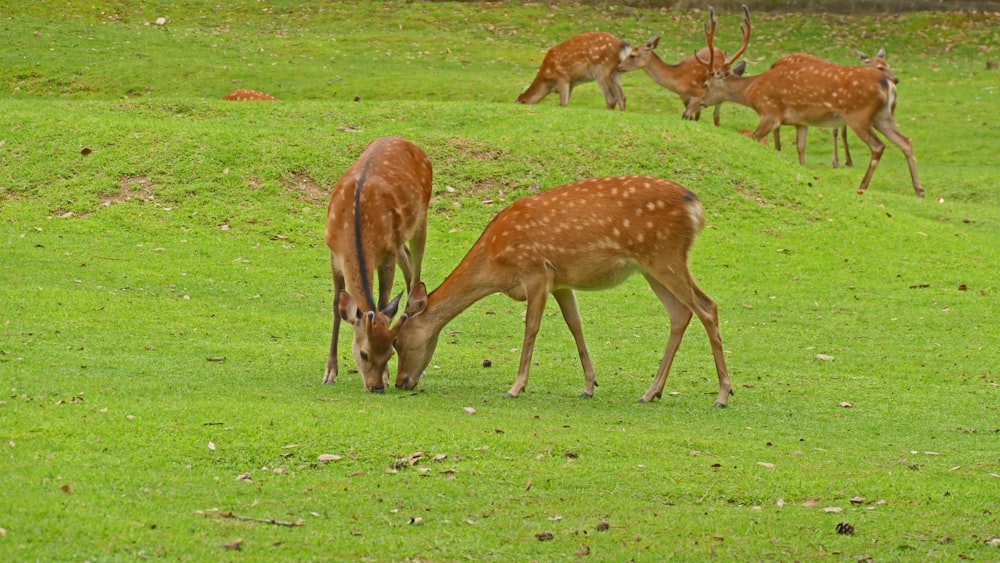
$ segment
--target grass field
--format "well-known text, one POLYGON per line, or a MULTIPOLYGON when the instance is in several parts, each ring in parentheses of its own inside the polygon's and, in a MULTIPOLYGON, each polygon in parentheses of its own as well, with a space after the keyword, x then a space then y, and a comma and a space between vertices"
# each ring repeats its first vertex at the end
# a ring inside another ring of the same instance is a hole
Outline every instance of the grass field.
MULTIPOLYGON (((13 2, 0 12, 0 255, 0 561, 212 560, 535 561, 789 560, 1000 560, 1000 325, 996 318, 1000 264, 1000 112, 1000 19, 995 15, 921 13, 868 17, 755 14, 748 74, 760 73, 782 54, 803 50, 846 64, 883 46, 900 81, 897 121, 913 141, 927 198, 915 198, 902 152, 890 144, 865 196, 856 195, 869 151, 852 135, 854 168, 832 169, 828 132, 813 131, 804 168, 789 147, 780 153, 736 133, 757 123, 750 109, 724 105, 722 124, 682 121, 680 101, 640 72, 624 75, 628 112, 608 112, 595 84, 580 85, 566 109, 552 95, 536 106, 515 105, 547 48, 583 30, 604 30, 636 43, 661 34, 660 57, 675 61, 701 46, 704 13, 605 6, 399 2, 271 3, 242 0, 222 6, 203 2, 13 2), (525 305, 497 295, 481 301, 446 327, 426 378, 414 392, 363 393, 343 331, 338 384, 322 386, 333 295, 323 231, 328 190, 373 138, 403 135, 427 151, 436 172, 424 278, 432 289, 454 268, 494 214, 520 196, 588 177, 643 173, 675 180, 699 194, 708 221, 692 252, 691 269, 701 288, 718 302, 735 395, 726 410, 711 408, 718 386, 705 332, 692 323, 660 401, 639 405, 667 341, 668 315, 640 277, 608 291, 577 294, 600 386, 593 400, 579 399, 584 381, 571 336, 551 302, 537 340, 530 386, 518 399, 502 398, 517 374, 525 305), (277 103, 225 103, 220 97, 238 87, 277 95, 277 103)), ((720 47, 736 49, 738 14, 718 14, 720 47)))

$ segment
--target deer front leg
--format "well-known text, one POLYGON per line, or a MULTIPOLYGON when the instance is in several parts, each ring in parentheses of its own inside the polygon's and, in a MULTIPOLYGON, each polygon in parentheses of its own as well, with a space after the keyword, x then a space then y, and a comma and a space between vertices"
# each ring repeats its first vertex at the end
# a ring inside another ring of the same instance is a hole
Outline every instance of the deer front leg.
POLYGON ((557 83, 556 88, 559 94, 560 100, 560 105, 565 108, 569 103, 572 86, 569 81, 561 80, 557 83))
POLYGON ((844 148, 845 157, 845 161, 844 165, 847 167, 853 167, 853 162, 849 151, 848 142, 848 134, 847 136, 848 128, 845 126, 840 128, 842 136, 844 148))
POLYGON ((595 387, 597 386, 595 372, 586 346, 582 329, 582 325, 575 294, 572 290, 566 289, 553 290, 552 294, 559 305, 562 315, 574 338, 585 377, 585 390, 581 397, 586 398, 593 397, 595 387))
POLYGON ((805 166, 805 155, 808 133, 808 127, 796 125, 796 144, 800 165, 805 166))
POLYGON ((526 287, 526 293, 527 309, 525 323, 525 331, 521 354, 518 376, 514 384, 504 397, 515 398, 526 389, 535 339, 539 330, 544 311, 546 299, 546 290, 543 284, 535 284, 541 287, 526 287))
POLYGON ((338 343, 341 318, 339 314, 340 297, 345 288, 345 281, 343 276, 338 274, 334 266, 334 285, 333 324, 330 347, 323 383, 328 384, 335 383, 338 375, 338 343))

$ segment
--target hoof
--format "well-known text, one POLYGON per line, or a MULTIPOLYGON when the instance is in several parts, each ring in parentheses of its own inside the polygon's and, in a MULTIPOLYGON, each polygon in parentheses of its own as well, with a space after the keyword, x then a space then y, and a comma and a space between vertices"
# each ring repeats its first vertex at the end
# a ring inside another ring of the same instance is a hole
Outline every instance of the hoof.
POLYGON ((517 395, 515 395, 509 392, 507 392, 502 396, 505 398, 517 398, 517 395))
POLYGON ((323 380, 323 384, 326 385, 334 384, 336 381, 336 376, 331 377, 329 376, 325 376, 323 380))
POLYGON ((722 403, 717 401, 713 406, 716 408, 721 408, 719 409, 727 408, 727 404, 722 403))
POLYGON ((650 402, 646 400, 645 397, 640 397, 640 398, 637 402, 641 403, 645 403, 650 402))
POLYGON ((591 393, 589 394, 585 392, 580 395, 580 398, 586 399, 590 399, 593 398, 593 394, 591 393))

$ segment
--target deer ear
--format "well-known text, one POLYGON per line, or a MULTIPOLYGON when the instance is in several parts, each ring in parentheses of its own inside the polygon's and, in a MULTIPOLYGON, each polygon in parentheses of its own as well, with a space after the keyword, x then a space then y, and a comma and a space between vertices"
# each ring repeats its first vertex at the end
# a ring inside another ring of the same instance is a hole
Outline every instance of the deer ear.
POLYGON ((657 35, 647 41, 646 46, 650 49, 655 49, 658 45, 660 38, 661 37, 657 35))
POLYGON ((736 75, 742 76, 746 69, 746 61, 740 61, 736 66, 732 68, 731 72, 736 75))
POLYGON ((865 53, 857 49, 857 53, 862 61, 867 61, 870 57, 865 53))
POLYGON ((420 281, 413 289, 408 297, 407 305, 405 311, 405 315, 408 317, 412 317, 419 314, 425 310, 427 304, 428 296, 425 284, 420 281))
POLYGON ((338 311, 337 312, 343 320, 353 324, 359 319, 360 311, 355 302, 347 292, 341 292, 338 311))
POLYGON ((880 48, 876 56, 880 58, 884 58, 886 54, 884 48, 880 48))
POLYGON ((402 295, 401 291, 388 305, 381 310, 382 313, 387 316, 390 320, 395 316, 398 311, 399 306, 402 295))

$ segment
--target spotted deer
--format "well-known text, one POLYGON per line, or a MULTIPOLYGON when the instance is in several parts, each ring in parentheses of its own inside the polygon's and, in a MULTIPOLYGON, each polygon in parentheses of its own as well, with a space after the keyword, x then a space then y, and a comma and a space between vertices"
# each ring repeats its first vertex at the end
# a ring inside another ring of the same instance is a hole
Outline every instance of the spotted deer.
POLYGON ((390 301, 396 265, 402 269, 409 292, 419 280, 426 238, 427 211, 432 188, 432 167, 427 155, 416 145, 400 137, 387 137, 372 141, 358 159, 342 176, 332 191, 328 208, 325 241, 330 250, 334 289, 334 320, 324 383, 335 383, 338 373, 338 339, 341 320, 347 321, 354 329, 353 353, 361 374, 365 391, 380 393, 389 382, 387 364, 393 353, 392 343, 403 319, 392 324, 402 293, 390 301), (373 295, 373 276, 377 273, 379 285, 378 302, 373 295))
POLYGON ((568 106, 572 89, 582 82, 596 81, 606 99, 608 109, 620 108, 623 112, 626 107, 626 97, 622 88, 618 66, 628 55, 631 50, 629 44, 609 33, 587 31, 549 49, 533 82, 516 100, 521 104, 536 104, 553 91, 558 92, 561 106, 568 106))
MULTIPOLYGON (((693 56, 685 58, 675 64, 667 64, 654 51, 659 44, 660 36, 655 36, 643 45, 633 48, 628 55, 617 67, 620 72, 642 69, 651 77, 653 81, 678 95, 685 106, 685 116, 689 115, 695 120, 699 119, 701 109, 698 103, 704 92, 704 84, 709 75, 708 69, 698 61, 696 57, 708 57, 708 48, 703 48, 693 56)), ((717 127, 720 123, 720 104, 715 104, 713 122, 717 127)), ((721 63, 725 56, 724 52, 717 50, 716 59, 721 63)), ((740 64, 733 72, 741 72, 746 64, 740 64)))
POLYGON ((247 89, 237 89, 225 95, 222 99, 228 101, 278 101, 278 98, 264 92, 247 89))
MULTIPOLYGON (((892 71, 885 58, 885 48, 879 50, 875 57, 870 57, 863 52, 857 51, 864 65, 881 70, 885 76, 891 80, 894 84, 898 84, 899 80, 892 71)), ((838 135, 842 138, 845 157, 845 166, 852 167, 853 163, 849 150, 846 126, 832 128, 833 148, 833 168, 840 168, 838 135)), ((794 53, 783 57, 774 63, 772 67, 785 64, 836 64, 817 56, 803 53, 794 53)), ((808 128, 803 126, 796 126, 797 146, 800 164, 805 165, 805 150, 808 132, 808 128)), ((775 149, 781 151, 780 126, 773 131, 775 149)))
POLYGON ((629 176, 583 180, 519 199, 496 215, 454 271, 429 296, 422 282, 411 292, 406 309, 407 320, 396 335, 399 360, 396 387, 410 390, 417 385, 434 352, 443 327, 472 304, 496 292, 528 303, 518 377, 505 396, 516 397, 526 388, 536 335, 541 323, 548 293, 553 295, 574 338, 585 376, 584 397, 592 397, 596 383, 595 372, 585 343, 574 290, 596 290, 614 287, 634 273, 641 273, 670 316, 669 339, 653 383, 640 400, 646 402, 661 397, 670 368, 692 314, 697 315, 708 333, 720 386, 715 406, 726 407, 732 388, 724 356, 716 303, 697 287, 688 269, 688 253, 704 223, 704 210, 696 195, 674 182, 647 176, 629 176))
MULTIPOLYGON (((900 131, 894 119, 897 96, 895 83, 879 69, 864 66, 818 65, 778 65, 759 75, 748 77, 738 75, 731 71, 731 64, 745 52, 751 35, 750 11, 744 6, 743 44, 734 56, 726 58, 723 65, 708 78, 700 105, 706 107, 726 100, 750 107, 758 113, 759 122, 752 136, 758 140, 765 137, 782 124, 801 126, 832 127, 848 126, 868 145, 872 153, 868 168, 857 191, 861 195, 867 188, 886 146, 874 132, 879 131, 900 148, 906 157, 916 196, 923 197, 924 191, 918 178, 911 140, 900 131)), ((710 10, 710 23, 704 27, 710 53, 714 57, 713 40, 716 26, 714 12, 710 10)), ((715 68, 712 58, 704 64, 709 68, 715 68)))

